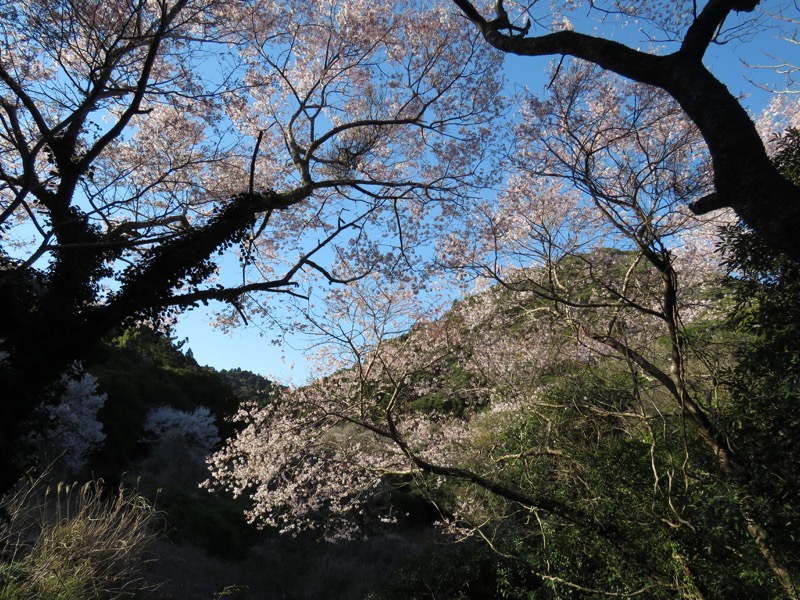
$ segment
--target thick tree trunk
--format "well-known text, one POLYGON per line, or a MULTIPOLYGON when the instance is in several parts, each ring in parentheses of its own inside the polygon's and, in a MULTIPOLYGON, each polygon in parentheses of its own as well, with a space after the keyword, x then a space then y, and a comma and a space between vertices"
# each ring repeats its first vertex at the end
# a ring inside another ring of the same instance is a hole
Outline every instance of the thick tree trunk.
POLYGON ((800 261, 800 237, 796 233, 800 228, 800 189, 781 175, 769 158, 751 118, 725 86, 720 82, 700 63, 685 60, 680 54, 668 58, 675 66, 665 70, 669 75, 661 86, 676 99, 704 136, 712 158, 716 193, 695 202, 692 208, 700 214, 722 207, 730 207, 771 245, 800 261))
POLYGON ((535 37, 501 35, 496 23, 486 20, 468 0, 453 0, 469 19, 478 26, 487 42, 501 51, 522 56, 570 55, 585 60, 629 79, 664 89, 677 100, 702 133, 712 155, 716 193, 693 204, 693 209, 702 213, 728 206, 772 246, 800 261, 800 198, 800 188, 787 181, 771 163, 752 121, 735 97, 702 64, 703 54, 717 27, 731 10, 751 10, 758 2, 735 3, 722 1, 709 2, 688 32, 681 50, 671 55, 659 56, 635 50, 617 42, 572 31, 562 31, 535 37))

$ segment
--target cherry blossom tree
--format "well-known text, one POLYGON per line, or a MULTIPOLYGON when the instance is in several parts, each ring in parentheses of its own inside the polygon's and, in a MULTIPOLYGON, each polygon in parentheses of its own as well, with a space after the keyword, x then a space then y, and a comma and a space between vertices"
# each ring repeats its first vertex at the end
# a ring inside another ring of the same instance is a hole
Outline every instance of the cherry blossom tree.
POLYGON ((726 219, 698 219, 685 208, 685 200, 709 188, 708 170, 699 133, 662 91, 642 85, 624 85, 586 65, 567 68, 545 102, 527 95, 518 132, 520 143, 514 159, 517 169, 498 203, 482 203, 467 231, 453 234, 452 267, 482 272, 511 289, 532 292, 552 302, 552 311, 573 329, 578 339, 596 350, 598 343, 624 356, 667 386, 702 431, 724 471, 732 473, 738 468, 728 464, 729 449, 706 430, 704 413, 689 398, 683 370, 688 357, 682 326, 703 311, 702 286, 711 283, 716 268, 713 250, 715 227, 726 223, 726 219), (663 327, 671 348, 668 370, 662 371, 656 358, 646 358, 653 350, 651 320, 663 327))
MULTIPOLYGON (((454 306, 441 321, 417 320, 406 335, 388 340, 373 334, 398 327, 388 316, 405 313, 403 297, 356 290, 365 283, 361 281, 343 291, 342 304, 348 310, 348 325, 359 321, 363 326, 342 328, 337 320, 316 324, 330 333, 325 370, 338 363, 343 368, 305 387, 286 390, 268 403, 246 403, 235 418, 242 428, 210 461, 212 476, 205 486, 251 498, 250 520, 292 534, 309 529, 329 538, 365 535, 378 519, 394 521, 399 508, 387 500, 394 490, 412 487, 442 510, 441 518, 449 533, 459 536, 479 535, 499 545, 505 541, 497 531, 519 522, 513 533, 552 544, 550 530, 589 532, 602 538, 628 566, 639 564, 633 541, 620 533, 619 523, 605 522, 589 488, 583 498, 565 501, 565 489, 582 489, 579 448, 593 436, 582 430, 620 417, 636 423, 647 422, 648 417, 628 406, 626 417, 593 398, 578 405, 541 394, 532 382, 565 360, 576 370, 598 361, 570 339, 570 333, 552 329, 536 310, 523 318, 508 311, 515 301, 499 286, 454 306), (453 408, 455 397, 463 404, 459 415, 453 408), (573 432, 571 441, 561 429, 573 432)), ((536 575, 555 584, 564 571, 533 568, 536 575)), ((646 501, 650 486, 641 486, 646 501)), ((640 522, 634 535, 642 537, 640 522)))
POLYGON ((185 444, 204 456, 210 454, 213 448, 220 440, 214 418, 209 409, 201 406, 190 412, 179 410, 169 406, 162 405, 150 411, 143 426, 145 434, 142 440, 155 445, 165 437, 175 436, 181 439, 185 444))
POLYGON ((55 470, 56 465, 70 477, 80 473, 85 467, 88 455, 102 445, 106 437, 97 415, 107 400, 107 395, 98 391, 98 383, 95 377, 76 366, 62 377, 63 390, 56 402, 39 407, 46 425, 42 432, 36 432, 26 440, 42 455, 38 457, 55 470))
MULTIPOLYGON (((15 438, 42 396, 40 390, 114 327, 140 320, 152 321, 200 303, 224 302, 230 309, 222 321, 271 313, 260 291, 305 298, 316 282, 345 283, 381 270, 401 279, 424 267, 416 254, 458 208, 458 199, 494 175, 482 166, 495 140, 494 119, 501 114, 499 60, 462 27, 448 6, 402 0, 378 5, 367 2, 241 2, 237 0, 143 0, 135 3, 86 0, 45 1, 7 4, 0 32, 0 205, 2 313, 3 388, 7 391, 0 406, 0 456, 5 474, 15 438)), ((13 469, 2 477, 0 488, 13 480, 13 469)))
POLYGON ((495 18, 491 19, 469 0, 453 0, 455 4, 476 27, 490 45, 504 52, 524 56, 573 56, 635 81, 658 87, 671 96, 701 132, 712 159, 714 188, 691 201, 691 208, 700 215, 728 206, 772 245, 798 260, 800 249, 795 233, 800 225, 800 190, 780 174, 772 164, 752 120, 735 96, 716 78, 704 63, 710 46, 718 42, 741 40, 768 21, 784 26, 796 21, 793 2, 777 3, 777 7, 755 0, 712 0, 702 3, 653 1, 631 4, 614 0, 584 3, 566 2, 534 3, 515 14, 516 6, 505 8, 502 0, 496 1, 495 18), (587 34, 575 30, 576 14, 588 28, 607 21, 613 24, 613 40, 595 33, 587 34))
MULTIPOLYGON (((485 255, 471 267, 487 274, 509 289, 531 292, 550 302, 551 311, 574 331, 575 338, 596 353, 616 355, 629 369, 657 385, 642 385, 641 398, 650 395, 651 406, 642 413, 677 410, 718 463, 719 472, 746 498, 754 467, 739 456, 718 418, 719 367, 724 357, 712 339, 695 333, 716 316, 708 292, 719 285, 714 244, 720 226, 731 220, 730 214, 699 217, 686 210, 687 199, 703 194, 712 182, 700 133, 664 91, 639 84, 624 84, 586 63, 562 68, 546 101, 529 96, 523 100, 523 120, 517 131, 519 147, 513 158, 519 171, 511 179, 503 202, 481 207, 472 228, 473 242, 455 256, 485 255)), ((789 597, 796 597, 796 587, 782 551, 773 547, 755 503, 745 499, 739 504, 743 526, 789 597)), ((469 238, 464 233, 453 237, 461 245, 469 238)))
MULTIPOLYGON (((503 316, 495 314, 492 295, 485 296, 448 313, 448 320, 430 320, 408 296, 373 279, 360 281, 339 292, 335 310, 313 322, 321 337, 320 366, 326 374, 307 386, 280 391, 270 403, 245 402, 234 419, 243 429, 209 460, 212 476, 205 486, 252 498, 251 521, 287 532, 319 528, 329 537, 358 535, 365 524, 360 516, 381 495, 418 474, 461 479, 518 502, 572 518, 589 519, 554 500, 535 497, 457 465, 474 451, 467 419, 455 419, 441 410, 433 417, 414 404, 426 398, 455 365, 471 373, 469 388, 456 389, 469 414, 477 415, 493 395, 508 400, 494 412, 511 412, 521 406, 514 383, 548 362, 541 354, 542 346, 524 348, 496 333, 488 340, 489 330, 479 326, 503 316), (401 329, 411 330, 402 337, 387 337, 401 329)), ((392 519, 390 504, 377 514, 385 519, 392 519)))
MULTIPOLYGON (((519 518, 549 548, 556 531, 576 530, 597 539, 615 560, 637 564, 635 545, 645 523, 653 544, 671 551, 642 589, 626 588, 628 594, 661 586, 670 568, 681 573, 678 588, 685 597, 703 597, 703 567, 693 560, 685 538, 702 539, 708 529, 696 506, 724 480, 726 501, 739 516, 732 528, 743 534, 741 553, 761 561, 789 597, 796 596, 786 548, 775 546, 747 484, 755 468, 732 445, 719 415, 726 408, 720 377, 719 322, 722 316, 714 300, 722 274, 713 251, 719 225, 732 221, 732 214, 698 216, 686 209, 686 200, 712 187, 710 168, 701 133, 663 91, 639 84, 625 84, 587 64, 562 66, 547 99, 524 96, 511 177, 499 200, 474 199, 466 223, 443 245, 441 261, 461 273, 487 278, 498 285, 454 306, 442 320, 410 311, 409 298, 365 286, 365 279, 343 291, 334 318, 313 323, 332 348, 320 380, 267 407, 248 404, 238 417, 247 427, 212 460, 213 480, 235 493, 253 495, 253 520, 288 529, 317 526, 322 513, 331 527, 340 527, 388 486, 414 478, 462 535, 480 535, 495 543, 503 526, 519 518), (638 499, 626 508, 605 509, 600 498, 617 493, 608 467, 593 480, 591 463, 601 457, 616 460, 628 454, 632 471, 618 481, 638 499), (468 484, 452 497, 443 491, 449 480, 468 484), (386 336, 406 329, 408 334, 388 340, 386 336), (601 369, 606 383, 590 377, 601 369)), ((559 585, 576 586, 556 570, 536 574, 559 585)))
POLYGON ((161 405, 150 410, 142 426, 143 434, 139 440, 147 446, 148 453, 141 464, 141 471, 162 484, 194 486, 205 478, 205 461, 220 441, 219 432, 214 416, 206 406, 199 406, 191 411, 182 411, 169 406, 161 405))

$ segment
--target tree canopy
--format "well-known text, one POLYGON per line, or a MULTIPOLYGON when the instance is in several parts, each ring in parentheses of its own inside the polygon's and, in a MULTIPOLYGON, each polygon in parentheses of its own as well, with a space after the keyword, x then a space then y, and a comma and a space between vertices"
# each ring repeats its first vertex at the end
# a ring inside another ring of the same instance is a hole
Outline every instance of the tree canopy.
POLYGON ((305 298, 314 282, 347 283, 374 271, 401 278, 403 270, 423 269, 415 254, 458 207, 457 199, 488 180, 480 167, 496 136, 490 125, 501 111, 499 58, 462 27, 447 6, 404 1, 378 6, 371 4, 241 2, 237 0, 110 2, 6 3, 0 40, 2 233, 1 276, 3 324, 0 333, 4 353, 3 385, 8 391, 0 408, 3 463, 22 422, 39 400, 35 382, 49 383, 115 327, 140 320, 153 321, 200 303, 225 301, 234 320, 269 311, 257 294, 265 291, 305 298))

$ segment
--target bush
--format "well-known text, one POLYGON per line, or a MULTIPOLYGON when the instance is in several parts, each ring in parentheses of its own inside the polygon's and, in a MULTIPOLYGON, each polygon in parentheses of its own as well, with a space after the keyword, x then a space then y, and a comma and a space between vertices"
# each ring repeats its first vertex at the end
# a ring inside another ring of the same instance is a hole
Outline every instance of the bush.
POLYGON ((220 495, 213 495, 204 490, 198 490, 195 483, 195 489, 191 491, 180 487, 168 485, 161 488, 158 498, 159 506, 169 526, 165 536, 176 543, 191 544, 203 549, 209 556, 223 557, 231 559, 242 559, 259 536, 255 528, 248 525, 245 516, 246 503, 241 499, 235 499, 220 495))
POLYGON ((511 600, 531 600, 542 590, 542 583, 523 561, 497 554, 481 541, 473 539, 466 539, 456 543, 437 545, 424 552, 413 557, 387 581, 375 586, 375 590, 367 596, 367 600, 417 600, 443 598, 451 600, 481 600, 495 598, 511 600))
POLYGON ((133 596, 142 585, 141 573, 146 549, 157 536, 154 526, 159 520, 158 514, 146 499, 134 492, 120 488, 115 492, 104 489, 102 481, 91 481, 82 485, 59 483, 54 489, 42 478, 25 482, 0 501, 0 510, 6 517, 0 528, 0 597, 7 600, 82 600, 133 596))

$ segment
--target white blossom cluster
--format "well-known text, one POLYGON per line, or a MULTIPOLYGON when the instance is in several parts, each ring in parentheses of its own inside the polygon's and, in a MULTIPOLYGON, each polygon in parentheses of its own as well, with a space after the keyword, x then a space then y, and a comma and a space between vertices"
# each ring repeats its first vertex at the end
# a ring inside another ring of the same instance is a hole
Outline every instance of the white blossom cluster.
POLYGON ((301 405, 289 402, 266 407, 244 404, 234 420, 248 425, 227 446, 209 459, 212 478, 203 486, 222 488, 236 496, 249 495, 254 504, 247 517, 260 526, 276 527, 282 533, 295 533, 300 530, 322 528, 328 537, 351 537, 357 529, 351 517, 363 511, 365 503, 380 484, 380 473, 388 461, 378 453, 365 451, 370 440, 348 437, 340 441, 331 429, 336 420, 326 418, 323 412, 308 404, 301 405))
POLYGON ((190 447, 206 457, 220 441, 218 429, 213 415, 207 407, 201 406, 190 412, 179 410, 170 406, 162 405, 151 410, 143 426, 144 434, 142 441, 154 443, 169 436, 180 437, 190 447))
POLYGON ((102 444, 106 436, 102 430, 102 425, 97 417, 107 398, 106 394, 98 391, 98 380, 92 375, 85 371, 78 374, 64 374, 61 379, 62 392, 57 402, 45 405, 41 409, 47 421, 45 429, 40 433, 29 436, 29 440, 42 448, 48 460, 56 459, 74 474, 82 469, 89 454, 102 444))

